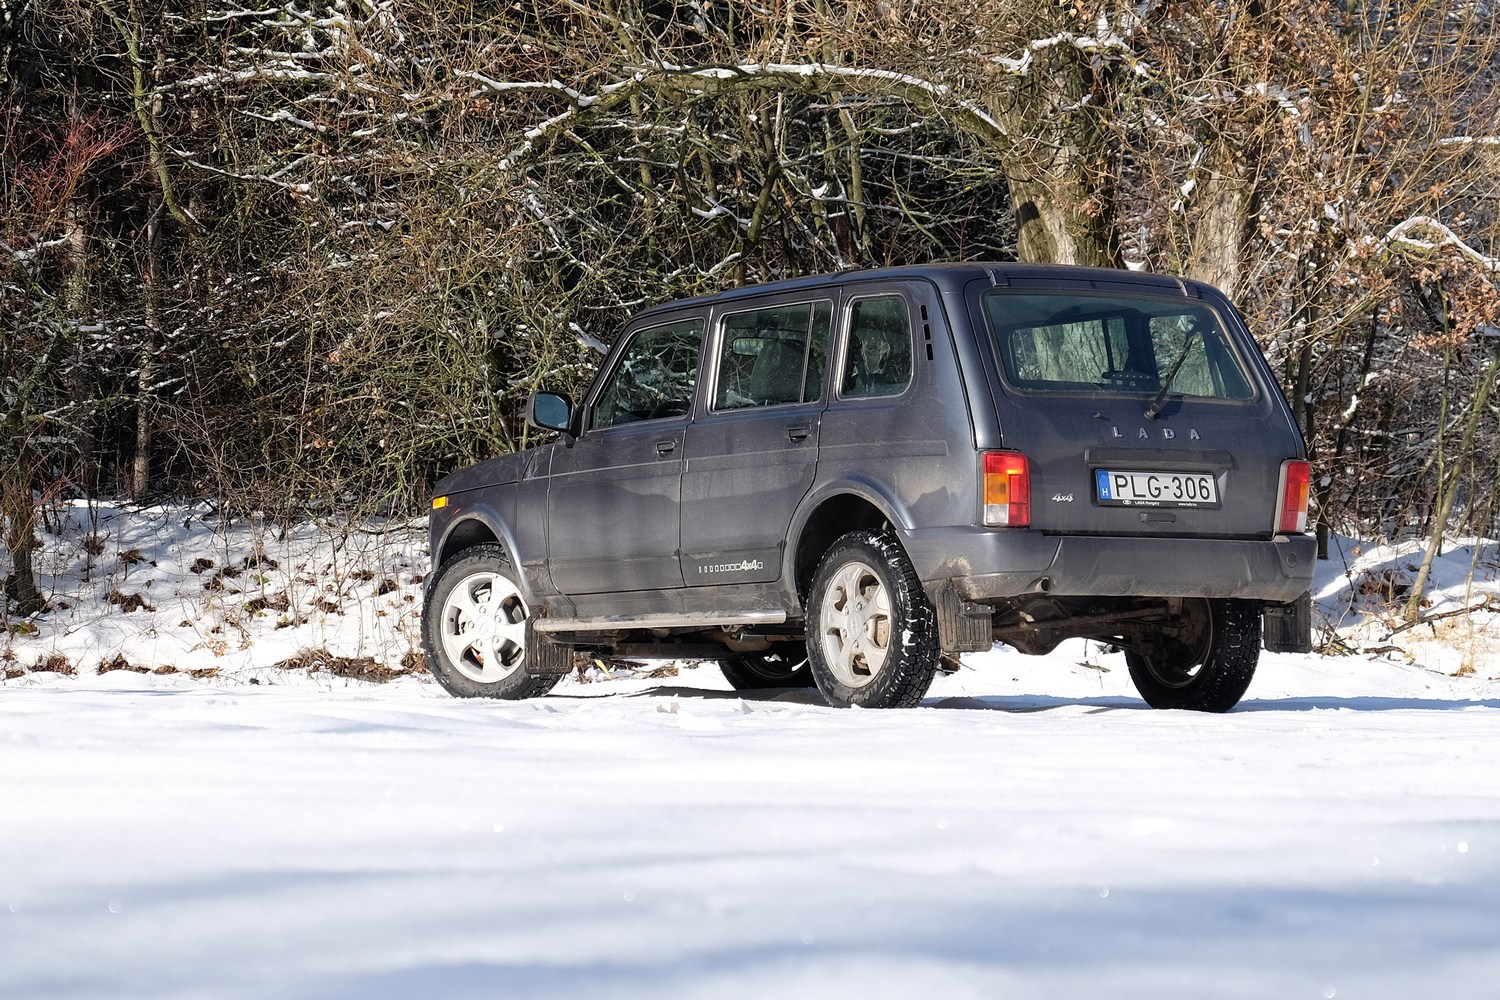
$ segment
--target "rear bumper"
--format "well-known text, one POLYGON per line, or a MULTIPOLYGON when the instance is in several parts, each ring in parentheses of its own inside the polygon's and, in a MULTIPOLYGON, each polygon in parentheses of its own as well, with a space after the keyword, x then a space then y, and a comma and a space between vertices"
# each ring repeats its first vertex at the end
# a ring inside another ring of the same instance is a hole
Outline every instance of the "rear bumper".
POLYGON ((1292 601, 1308 591, 1314 570, 1316 539, 1309 535, 1280 536, 1264 541, 1158 537, 1052 536, 1029 530, 989 530, 964 527, 902 531, 900 539, 930 595, 949 585, 968 600, 1008 598, 1030 593, 1082 596, 1195 597, 1252 599, 1283 603, 1292 601))

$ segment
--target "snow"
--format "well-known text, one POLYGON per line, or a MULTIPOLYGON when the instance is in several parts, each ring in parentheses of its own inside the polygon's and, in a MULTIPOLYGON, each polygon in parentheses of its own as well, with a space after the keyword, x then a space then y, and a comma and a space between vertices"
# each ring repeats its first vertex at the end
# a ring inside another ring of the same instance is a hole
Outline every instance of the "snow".
MULTIPOLYGON (((0 997, 727 997, 1491 997, 1500 973, 1494 902, 1500 886, 1500 780, 1494 771, 1500 679, 1485 610, 1392 635, 1406 655, 1266 655, 1247 700, 1227 716, 1149 711, 1134 695, 1120 657, 1076 641, 1043 658, 1000 650, 966 658, 916 710, 829 710, 809 691, 734 694, 712 665, 586 672, 545 698, 516 703, 456 701, 406 665, 425 560, 420 525, 225 525, 203 510, 97 508, 102 551, 85 552, 87 507, 59 511, 40 558, 59 608, 10 641, 16 670, 52 653, 66 656, 76 675, 21 670, 0 691, 0 997), (408 672, 383 685, 273 664, 311 646, 408 672), (93 669, 114 652, 170 675, 93 669), (155 612, 104 604, 110 591, 146 594, 155 612), (287 593, 287 611, 246 612, 247 601, 287 593)), ((1332 562, 1320 566, 1318 620, 1348 650, 1382 642, 1394 613, 1363 586, 1386 570, 1401 574, 1421 550, 1340 540, 1332 562)), ((1470 606, 1494 591, 1495 548, 1453 548, 1437 563, 1433 611, 1470 606)))

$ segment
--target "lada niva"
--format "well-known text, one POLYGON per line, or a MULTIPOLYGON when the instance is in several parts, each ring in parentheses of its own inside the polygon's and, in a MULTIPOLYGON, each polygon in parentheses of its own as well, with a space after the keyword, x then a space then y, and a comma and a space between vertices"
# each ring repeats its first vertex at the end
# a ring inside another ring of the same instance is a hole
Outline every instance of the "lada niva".
POLYGON ((1276 380, 1237 311, 1219 291, 1202 283, 1140 273, 1017 264, 959 264, 847 272, 740 289, 649 309, 628 322, 581 400, 541 391, 528 400, 527 422, 557 435, 547 444, 473 465, 438 483, 429 525, 433 560, 422 626, 429 664, 439 682, 454 695, 517 698, 546 693, 583 653, 717 660, 736 689, 814 684, 833 706, 913 706, 958 655, 1003 644, 1041 655, 1068 638, 1087 637, 1122 652, 1138 692, 1152 707, 1228 711, 1247 691, 1261 650, 1307 651, 1315 541, 1306 531, 1310 471, 1302 438, 1276 380))

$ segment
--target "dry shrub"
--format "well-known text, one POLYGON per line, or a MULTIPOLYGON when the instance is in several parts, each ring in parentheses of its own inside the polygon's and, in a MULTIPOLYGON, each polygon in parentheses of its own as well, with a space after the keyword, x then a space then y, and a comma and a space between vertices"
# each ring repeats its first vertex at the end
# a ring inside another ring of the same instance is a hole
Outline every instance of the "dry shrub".
POLYGON ((252 614, 267 610, 279 612, 287 612, 290 608, 290 602, 285 593, 279 593, 266 597, 253 598, 245 603, 245 611, 252 614))
POLYGON ((402 656, 401 665, 406 672, 417 675, 429 675, 430 671, 424 653, 416 649, 410 649, 402 656))
POLYGON ((97 673, 102 674, 109 672, 121 670, 139 673, 147 673, 151 670, 144 665, 132 664, 122 653, 117 653, 114 657, 101 660, 97 668, 97 673))
POLYGON ((189 676, 194 679, 206 679, 216 677, 220 674, 220 669, 215 667, 205 668, 195 669, 188 671, 189 676))
POLYGON ((107 602, 116 605, 124 614, 140 610, 153 612, 157 609, 138 594, 127 594, 115 588, 111 588, 106 595, 107 602))
POLYGON ((189 568, 192 573, 200 575, 208 570, 213 569, 216 565, 214 560, 200 557, 195 559, 189 568))
POLYGON ((31 668, 32 672, 51 672, 69 676, 76 675, 76 669, 68 658, 60 653, 54 653, 47 656, 38 658, 31 668))
POLYGON ((7 665, 4 670, 4 678, 7 680, 13 680, 24 676, 25 671, 18 667, 7 665))
POLYGON ((1410 593, 1412 584, 1410 578, 1400 571, 1393 569, 1366 572, 1357 582, 1355 588, 1357 594, 1372 597, 1385 604, 1393 604, 1403 599, 1410 593))
POLYGON ((150 672, 155 675, 168 675, 175 674, 179 672, 175 665, 169 664, 162 664, 150 672))

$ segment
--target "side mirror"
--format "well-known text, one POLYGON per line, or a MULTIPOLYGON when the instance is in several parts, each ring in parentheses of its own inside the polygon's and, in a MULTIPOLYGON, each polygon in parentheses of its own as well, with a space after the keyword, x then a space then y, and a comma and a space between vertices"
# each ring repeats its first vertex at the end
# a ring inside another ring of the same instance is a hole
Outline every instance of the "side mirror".
POLYGON ((550 392, 535 392, 528 399, 524 416, 526 423, 538 429, 571 433, 573 410, 572 403, 568 396, 550 392))

